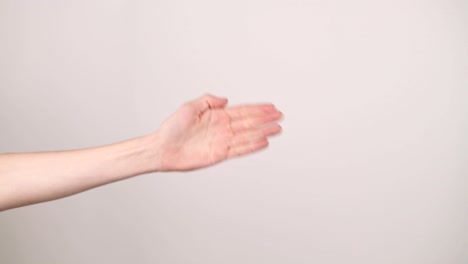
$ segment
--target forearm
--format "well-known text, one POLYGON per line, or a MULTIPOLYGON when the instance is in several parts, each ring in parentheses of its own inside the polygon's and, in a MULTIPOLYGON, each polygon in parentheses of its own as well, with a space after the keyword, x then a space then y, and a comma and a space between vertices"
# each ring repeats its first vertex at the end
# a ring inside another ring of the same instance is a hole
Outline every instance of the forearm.
POLYGON ((159 153, 158 143, 154 134, 137 138, 114 144, 93 148, 78 150, 55 152, 49 152, 14 154, 0 154, 0 211, 16 207, 53 200, 75 194, 98 186, 132 177, 141 174, 158 171, 159 153))

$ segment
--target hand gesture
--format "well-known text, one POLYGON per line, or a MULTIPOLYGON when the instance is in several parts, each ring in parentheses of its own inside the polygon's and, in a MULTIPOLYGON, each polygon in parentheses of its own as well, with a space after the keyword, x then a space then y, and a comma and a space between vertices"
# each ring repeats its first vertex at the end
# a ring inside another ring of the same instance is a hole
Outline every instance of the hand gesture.
POLYGON ((265 148, 268 144, 268 137, 279 133, 282 129, 277 122, 283 115, 271 104, 261 104, 226 107, 227 99, 217 97, 210 95, 206 95, 198 99, 187 103, 182 106, 162 124, 156 135, 161 145, 160 160, 159 167, 161 171, 183 171, 201 168, 212 165, 229 158, 244 155, 265 148))

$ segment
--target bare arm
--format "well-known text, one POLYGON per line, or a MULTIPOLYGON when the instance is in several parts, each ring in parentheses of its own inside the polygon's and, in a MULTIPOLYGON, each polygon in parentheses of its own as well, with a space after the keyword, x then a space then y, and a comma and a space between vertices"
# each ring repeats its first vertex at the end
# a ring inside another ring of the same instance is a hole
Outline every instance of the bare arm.
POLYGON ((185 104, 166 120, 157 131, 151 134, 122 142, 104 146, 79 150, 52 152, 5 154, 0 154, 0 211, 26 205, 53 200, 71 195, 106 184, 146 173, 162 171, 188 171, 213 165, 231 157, 244 155, 262 149, 268 145, 268 137, 279 133, 281 128, 277 123, 282 115, 273 105, 267 104, 230 107, 225 107, 228 100, 207 95, 185 104))

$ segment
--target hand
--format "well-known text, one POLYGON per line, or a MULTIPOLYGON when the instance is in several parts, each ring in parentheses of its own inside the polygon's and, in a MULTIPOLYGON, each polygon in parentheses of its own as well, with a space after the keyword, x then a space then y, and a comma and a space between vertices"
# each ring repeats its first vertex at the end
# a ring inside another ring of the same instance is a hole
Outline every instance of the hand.
POLYGON ((182 106, 164 122, 156 133, 160 149, 159 171, 183 171, 201 168, 215 164, 228 158, 244 155, 265 148, 268 144, 268 137, 279 133, 282 129, 277 122, 283 115, 271 104, 248 105, 232 107, 226 107, 227 99, 217 97, 210 95, 206 95, 198 99, 187 103, 182 106))

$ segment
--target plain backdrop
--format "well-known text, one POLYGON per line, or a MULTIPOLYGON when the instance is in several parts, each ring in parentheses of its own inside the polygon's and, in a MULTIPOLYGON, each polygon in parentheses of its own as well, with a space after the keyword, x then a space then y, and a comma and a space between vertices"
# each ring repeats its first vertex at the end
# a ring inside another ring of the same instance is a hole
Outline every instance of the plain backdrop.
POLYGON ((468 3, 464 0, 402 0, 382 1, 360 0, 152 0, 49 0, 45 1, 0 0, 0 152, 46 151, 92 147, 150 133, 181 104, 207 92, 228 97, 231 104, 273 102, 285 115, 283 135, 273 139, 266 151, 191 173, 164 173, 150 174, 89 191, 66 199, 7 211, 0 213, 0 264, 98 263, 237 264, 279 263, 362 264, 466 264, 468 260, 468 3))

